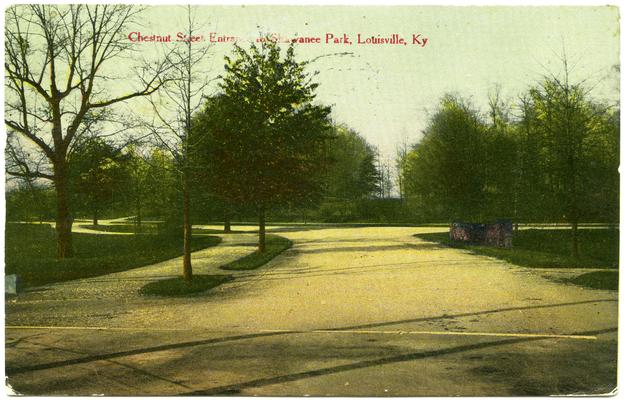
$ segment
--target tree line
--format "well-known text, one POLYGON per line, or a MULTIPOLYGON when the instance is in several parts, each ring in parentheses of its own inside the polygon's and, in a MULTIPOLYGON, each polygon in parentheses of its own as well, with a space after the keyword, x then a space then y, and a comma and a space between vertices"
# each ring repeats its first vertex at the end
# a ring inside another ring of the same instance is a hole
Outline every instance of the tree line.
MULTIPOLYGON (((138 227, 145 218, 159 218, 184 235, 183 275, 191 280, 190 240, 193 222, 222 221, 227 232, 232 220, 258 220, 260 252, 264 250, 267 216, 285 220, 421 222, 507 218, 517 221, 568 221, 575 231, 581 221, 617 221, 619 108, 607 106, 592 99, 586 85, 570 82, 566 65, 563 78, 548 77, 523 93, 516 105, 503 104, 498 94, 491 96, 487 115, 483 115, 461 96, 444 95, 418 143, 401 145, 393 169, 359 133, 331 119, 331 108, 318 102, 312 61, 297 60, 294 43, 283 49, 271 40, 245 48, 235 45, 232 54, 224 59, 224 71, 217 79, 217 90, 208 94, 207 72, 200 66, 208 51, 189 42, 170 49, 158 59, 136 65, 136 76, 113 88, 107 83, 120 77, 112 63, 132 50, 119 34, 140 15, 140 8, 122 5, 17 5, 6 9, 5 69, 7 146, 6 174, 20 180, 17 188, 7 194, 8 219, 55 219, 59 259, 72 256, 71 227, 76 216, 89 216, 95 226, 102 217, 133 215, 138 227), (117 105, 136 98, 149 99, 151 119, 132 124, 117 115, 117 105), (125 138, 120 132, 142 132, 125 138), (110 127, 121 123, 119 132, 110 127)), ((186 8, 189 34, 196 30, 191 7, 186 8)))
POLYGON ((582 222, 617 222, 619 211, 619 106, 601 103, 590 96, 590 88, 584 83, 571 82, 565 61, 561 78, 554 75, 546 77, 519 96, 516 104, 504 104, 498 91, 489 96, 489 110, 485 116, 465 99, 455 95, 447 95, 443 97, 423 133, 423 138, 409 150, 401 160, 401 174, 408 201, 418 214, 418 219, 445 221, 460 220, 478 222, 499 219, 508 219, 514 222, 562 222, 570 224, 572 231, 572 254, 578 255, 578 225, 582 222))
MULTIPOLYGON (((94 225, 111 210, 133 209, 137 225, 150 213, 158 214, 176 228, 180 221, 184 237, 183 276, 188 280, 192 279, 190 248, 192 220, 205 201, 217 205, 226 226, 234 213, 254 214, 259 223, 259 250, 264 252, 266 214, 280 208, 308 208, 318 204, 327 188, 326 179, 338 148, 331 143, 342 138, 361 143, 357 151, 367 152, 367 156, 351 155, 364 164, 350 177, 371 192, 375 184, 363 184, 359 174, 375 180, 373 149, 356 133, 341 134, 330 117, 331 108, 316 103, 315 73, 309 71, 308 62, 295 60, 294 43, 284 53, 276 43, 268 42, 245 49, 236 45, 232 56, 225 59, 225 72, 220 76, 217 93, 207 97, 206 71, 200 68, 208 50, 188 42, 171 48, 160 58, 135 66, 136 75, 125 84, 111 87, 109 83, 120 77, 111 62, 132 51, 120 33, 136 19, 142 9, 123 5, 20 5, 7 8, 5 82, 7 93, 5 123, 8 129, 6 171, 9 176, 21 179, 20 185, 7 198, 8 217, 23 216, 29 203, 41 220, 48 213, 53 214, 58 240, 58 259, 71 257, 73 252, 71 229, 76 215, 91 215, 94 225), (114 105, 141 97, 150 100, 153 118, 134 127, 118 115, 114 105), (117 133, 134 129, 148 131, 150 146, 134 137, 127 142, 117 133), (45 200, 53 200, 53 211, 46 207, 45 200), (123 125, 118 132, 111 129, 113 124, 123 125), (48 189, 42 182, 46 180, 52 183, 48 189)), ((196 31, 191 7, 187 7, 188 33, 196 31)), ((365 196, 359 188, 348 196, 365 196)))

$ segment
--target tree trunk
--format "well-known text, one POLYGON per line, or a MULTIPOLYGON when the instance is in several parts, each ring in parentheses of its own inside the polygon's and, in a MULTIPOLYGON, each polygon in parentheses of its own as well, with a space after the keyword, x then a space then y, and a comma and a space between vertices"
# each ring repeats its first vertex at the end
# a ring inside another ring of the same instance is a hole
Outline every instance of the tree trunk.
POLYGON ((230 233, 231 231, 231 217, 229 211, 226 210, 224 214, 224 233, 230 233))
POLYGON ((266 211, 262 210, 259 213, 259 244, 258 249, 261 253, 266 251, 266 244, 265 223, 265 212, 266 211))
POLYGON ((60 260, 72 257, 73 254, 71 229, 73 221, 70 213, 68 201, 68 186, 66 170, 66 164, 65 165, 55 166, 55 179, 54 183, 57 203, 56 228, 57 236, 57 258, 60 260))
POLYGON ((572 254, 573 258, 577 259, 579 257, 579 253, 578 232, 578 219, 577 221, 576 218, 571 222, 572 228, 572 254))
POLYGON ((191 248, 191 232, 192 228, 190 218, 190 204, 189 181, 186 170, 184 172, 183 181, 183 238, 184 242, 183 257, 183 277, 185 281, 190 282, 192 281, 191 248))
POLYGON ((99 222, 98 219, 98 209, 96 208, 94 209, 93 220, 93 225, 96 226, 97 226, 99 222))
POLYGON ((141 212, 142 213, 141 201, 140 196, 137 196, 136 203, 136 213, 135 224, 137 228, 141 228, 142 218, 141 212))

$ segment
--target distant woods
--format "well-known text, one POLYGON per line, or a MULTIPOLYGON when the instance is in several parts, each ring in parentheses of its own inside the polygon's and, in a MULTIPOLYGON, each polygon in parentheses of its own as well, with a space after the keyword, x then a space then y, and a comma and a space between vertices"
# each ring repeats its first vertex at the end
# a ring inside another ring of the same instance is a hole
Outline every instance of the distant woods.
MULTIPOLYGON (((285 124, 279 131, 288 133, 282 138, 277 131, 252 131, 248 110, 233 107, 237 100, 219 95, 207 99, 194 117, 191 196, 193 207, 191 212, 194 223, 257 222, 260 211, 268 221, 416 223, 510 219, 514 222, 558 222, 576 224, 583 222, 616 222, 618 218, 619 174, 619 108, 594 101, 582 86, 549 79, 529 88, 513 102, 504 102, 498 93, 491 95, 488 108, 480 111, 464 98, 456 95, 444 95, 430 118, 420 141, 399 146, 393 163, 381 159, 376 148, 348 126, 329 121, 325 108, 310 108, 309 113, 285 124), (305 118, 318 118, 313 124, 305 118)), ((132 145, 115 150, 100 139, 82 145, 71 163, 72 191, 71 202, 74 216, 92 219, 130 215, 135 216, 138 224, 145 219, 164 219, 174 226, 181 220, 180 197, 175 161, 169 152, 157 148, 132 145)), ((40 183, 23 179, 7 196, 8 219, 49 219, 54 217, 53 190, 40 183)))

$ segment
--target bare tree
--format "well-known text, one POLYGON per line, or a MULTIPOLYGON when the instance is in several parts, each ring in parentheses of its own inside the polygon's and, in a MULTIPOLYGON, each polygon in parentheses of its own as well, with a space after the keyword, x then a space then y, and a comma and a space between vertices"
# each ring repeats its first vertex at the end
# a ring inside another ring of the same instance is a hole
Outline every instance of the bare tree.
POLYGON ((183 264, 183 278, 187 281, 192 281, 191 244, 192 225, 190 214, 191 205, 190 192, 190 185, 192 170, 190 158, 191 149, 190 136, 193 114, 201 107, 205 92, 210 82, 205 69, 200 69, 202 63, 211 47, 194 40, 200 30, 194 18, 192 7, 186 5, 186 40, 172 50, 167 56, 172 69, 172 79, 157 95, 149 98, 155 115, 148 127, 158 142, 159 146, 167 149, 175 159, 180 177, 180 188, 183 200, 183 233, 184 241, 183 264))
POLYGON ((391 172, 391 164, 389 159, 385 157, 382 157, 378 149, 376 151, 376 166, 378 173, 379 182, 378 187, 378 197, 382 199, 391 197, 391 193, 393 186, 391 172))
MULTIPOLYGON (((119 77, 106 68, 111 60, 118 59, 129 50, 131 43, 125 39, 125 27, 133 21, 141 9, 132 6, 112 5, 17 5, 6 9, 5 46, 5 75, 6 101, 5 122, 9 132, 29 141, 35 153, 33 158, 27 158, 15 151, 13 161, 22 165, 19 170, 7 169, 8 174, 25 174, 31 177, 52 180, 56 194, 56 229, 58 237, 58 259, 72 256, 71 228, 72 219, 68 202, 68 154, 87 121, 95 119, 108 107, 132 98, 153 94, 165 81, 169 65, 167 60, 144 65, 137 73, 137 87, 124 93, 110 94, 114 89, 108 81, 119 77), (46 166, 40 161, 45 157, 46 166), (37 168, 31 168, 33 161, 37 168)), ((11 141, 11 146, 17 145, 18 141, 11 141)), ((123 81, 131 85, 131 79, 123 81)))

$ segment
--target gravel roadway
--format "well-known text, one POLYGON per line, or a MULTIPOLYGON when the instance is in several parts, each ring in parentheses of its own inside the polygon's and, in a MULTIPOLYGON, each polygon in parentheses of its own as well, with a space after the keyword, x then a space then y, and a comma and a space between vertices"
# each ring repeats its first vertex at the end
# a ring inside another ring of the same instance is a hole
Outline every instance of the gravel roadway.
MULTIPOLYGON (((594 394, 612 392, 616 383, 618 295, 615 291, 586 289, 558 281, 561 271, 524 268, 462 250, 443 247, 412 237, 415 233, 439 231, 445 228, 401 227, 347 227, 281 226, 268 229, 294 240, 294 247, 258 270, 232 273, 236 279, 205 294, 186 298, 144 298, 136 291, 148 281, 179 273, 180 258, 120 273, 36 288, 6 302, 6 373, 10 387, 16 392, 29 395, 235 395, 390 396, 594 394)), ((193 253, 195 273, 227 273, 217 266, 253 251, 254 233, 225 234, 221 245, 193 253)))

